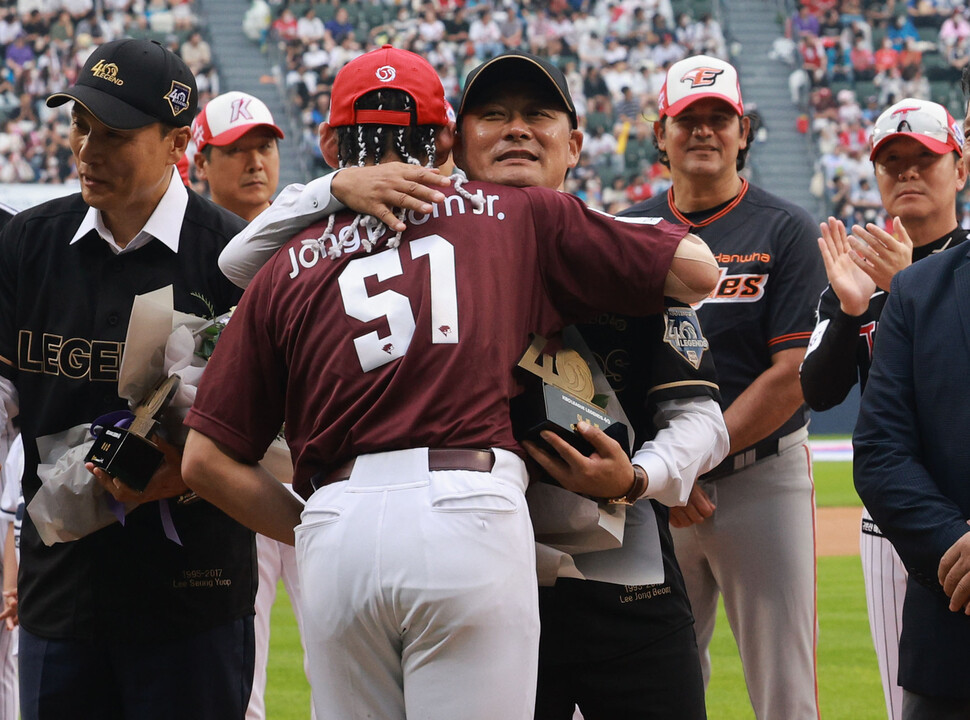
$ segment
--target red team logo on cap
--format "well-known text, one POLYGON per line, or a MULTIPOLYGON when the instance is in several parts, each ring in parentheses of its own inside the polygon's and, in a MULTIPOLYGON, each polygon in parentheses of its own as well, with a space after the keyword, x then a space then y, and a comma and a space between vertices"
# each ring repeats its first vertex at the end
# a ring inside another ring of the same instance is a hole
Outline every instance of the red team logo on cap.
POLYGON ((690 81, 692 88, 696 88, 713 86, 718 76, 724 72, 724 70, 710 67, 701 67, 690 71, 681 78, 680 82, 690 81))
POLYGON ((237 98, 231 104, 229 124, 231 124, 241 119, 250 120, 255 118, 249 110, 250 98, 237 98))
POLYGON ((921 110, 922 108, 918 106, 911 107, 900 108, 895 111, 891 114, 891 118, 901 114, 905 115, 911 112, 915 112, 921 110))

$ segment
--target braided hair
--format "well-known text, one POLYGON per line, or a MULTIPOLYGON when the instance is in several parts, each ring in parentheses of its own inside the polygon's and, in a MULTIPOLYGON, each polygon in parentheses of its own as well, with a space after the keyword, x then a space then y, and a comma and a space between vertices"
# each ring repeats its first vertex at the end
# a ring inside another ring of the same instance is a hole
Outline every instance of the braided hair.
MULTIPOLYGON (((431 168, 435 166, 438 126, 413 124, 408 126, 365 124, 336 127, 339 167, 363 166, 369 163, 378 164, 392 154, 410 164, 431 168)), ((361 226, 367 232, 361 243, 368 253, 372 250, 376 242, 389 228, 377 218, 358 213, 353 222, 339 232, 339 238, 333 232, 335 216, 331 215, 324 233, 319 238, 304 240, 305 244, 315 246, 333 259, 341 256, 343 243, 361 226)), ((362 96, 355 105, 356 109, 399 111, 410 112, 413 123, 416 112, 414 101, 405 91, 387 88, 373 91, 362 96)), ((461 186, 461 179, 453 175, 455 189, 477 208, 483 203, 480 195, 472 195, 461 186)), ((388 247, 395 248, 400 244, 401 234, 399 230, 388 242, 388 247)), ((403 220, 405 210, 400 208, 398 218, 403 220)))

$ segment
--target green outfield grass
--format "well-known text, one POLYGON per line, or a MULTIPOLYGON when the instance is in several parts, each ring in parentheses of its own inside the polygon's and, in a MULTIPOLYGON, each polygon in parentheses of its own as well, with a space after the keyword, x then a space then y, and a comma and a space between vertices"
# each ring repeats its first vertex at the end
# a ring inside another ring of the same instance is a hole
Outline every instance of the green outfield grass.
POLYGON ((862 503, 855 491, 852 481, 852 466, 850 462, 814 462, 813 473, 816 489, 816 507, 861 507, 862 503))
MULTIPOLYGON (((820 558, 818 565, 819 605, 819 691, 823 717, 827 720, 880 720, 885 717, 884 702, 868 628, 860 562, 858 556, 820 558)), ((267 716, 273 720, 306 720, 309 716, 309 690, 302 671, 302 653, 294 617, 284 589, 280 584, 279 598, 273 610, 267 697, 267 716)), ((746 693, 739 657, 725 616, 721 607, 712 647, 712 678, 708 693, 708 715, 713 720, 753 720, 754 716, 746 693)), ((850 463, 815 463, 817 502, 820 507, 859 505, 859 500, 852 488, 850 463)))
MULTIPOLYGON (((869 632, 860 562, 857 556, 819 558, 819 692, 822 716, 826 720, 884 720, 886 713, 876 660, 869 632)), ((711 645, 712 677, 707 696, 709 718, 713 720, 755 720, 745 688, 739 656, 722 607, 719 612, 714 638, 711 645)))

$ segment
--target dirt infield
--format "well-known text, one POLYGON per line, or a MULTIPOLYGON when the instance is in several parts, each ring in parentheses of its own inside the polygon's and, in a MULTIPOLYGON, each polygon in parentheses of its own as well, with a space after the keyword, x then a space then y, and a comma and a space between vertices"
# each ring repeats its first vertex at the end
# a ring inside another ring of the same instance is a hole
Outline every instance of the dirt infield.
POLYGON ((862 509, 858 507, 817 508, 817 548, 819 556, 834 556, 855 555, 859 554, 859 533, 861 513, 862 509))

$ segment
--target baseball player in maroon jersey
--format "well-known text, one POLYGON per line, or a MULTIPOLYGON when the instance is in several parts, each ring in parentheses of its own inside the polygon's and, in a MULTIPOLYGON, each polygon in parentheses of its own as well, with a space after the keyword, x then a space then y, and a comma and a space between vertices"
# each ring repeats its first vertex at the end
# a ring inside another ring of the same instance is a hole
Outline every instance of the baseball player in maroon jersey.
MULTIPOLYGON (((517 391, 511 374, 532 330, 550 332, 597 309, 638 307, 646 314, 660 310, 666 273, 686 229, 651 219, 632 224, 587 209, 578 200, 550 190, 509 188, 477 183, 453 189, 430 215, 412 215, 402 238, 367 218, 343 212, 298 234, 257 274, 219 344, 190 417, 184 471, 196 490, 261 532, 292 541, 301 506, 254 465, 283 422, 295 461, 294 487, 309 499, 296 535, 316 712, 340 717, 529 718, 534 701, 538 626, 532 535, 523 495, 528 476, 509 423, 509 398, 517 391)), ((389 155, 431 163, 451 146, 442 90, 431 66, 412 54, 386 47, 348 63, 335 81, 331 117, 322 142, 327 159, 363 163, 389 155)), ((616 498, 630 490, 630 478, 612 487, 575 487, 585 492, 616 498)))
MULTIPOLYGON (((665 582, 650 587, 560 579, 554 588, 539 589, 541 626, 536 718, 571 717, 577 701, 586 719, 643 715, 680 720, 705 717, 703 684, 689 605, 669 535, 666 505, 682 504, 696 475, 716 465, 726 455, 728 438, 715 398, 717 389, 710 353, 695 354, 696 368, 674 339, 694 315, 688 310, 671 308, 661 316, 634 318, 607 314, 581 329, 621 401, 637 434, 637 453, 631 462, 617 462, 625 454, 621 446, 600 433, 589 436, 598 451, 589 459, 563 449, 565 461, 538 454, 553 475, 614 472, 630 476, 642 467, 648 483, 640 502, 627 510, 627 524, 640 525, 656 515, 665 582)), ((581 138, 576 130, 575 110, 563 72, 543 58, 511 51, 482 64, 468 76, 461 102, 455 155, 470 179, 518 186, 560 187, 568 171, 578 160, 581 138)), ((221 268, 239 284, 248 284, 258 267, 298 230, 320 219, 337 193, 356 210, 362 192, 374 192, 365 176, 386 176, 395 163, 343 170, 304 186, 289 186, 275 203, 231 243, 220 259, 221 268), (363 178, 348 191, 341 187, 352 169, 363 178)), ((627 542, 622 553, 656 553, 648 542, 627 542)), ((383 216, 397 220, 388 208, 383 216)), ((397 193, 411 191, 405 183, 397 193)))
MULTIPOLYGON (((893 234, 873 224, 853 227, 850 236, 841 222, 831 218, 821 226, 820 248, 830 283, 819 299, 817 324, 801 368, 801 382, 806 401, 813 409, 825 410, 840 404, 857 381, 864 390, 869 373, 877 326, 888 297, 890 283, 895 274, 912 263, 964 242, 968 232, 957 225, 956 196, 966 183, 966 170, 962 161, 963 132, 942 105, 909 97, 887 108, 878 118, 872 131, 870 156, 885 209, 893 218, 893 234)), ((903 692, 897 680, 902 615, 908 572, 894 549, 864 507, 862 516, 860 546, 869 621, 890 720, 903 718, 903 692)))

